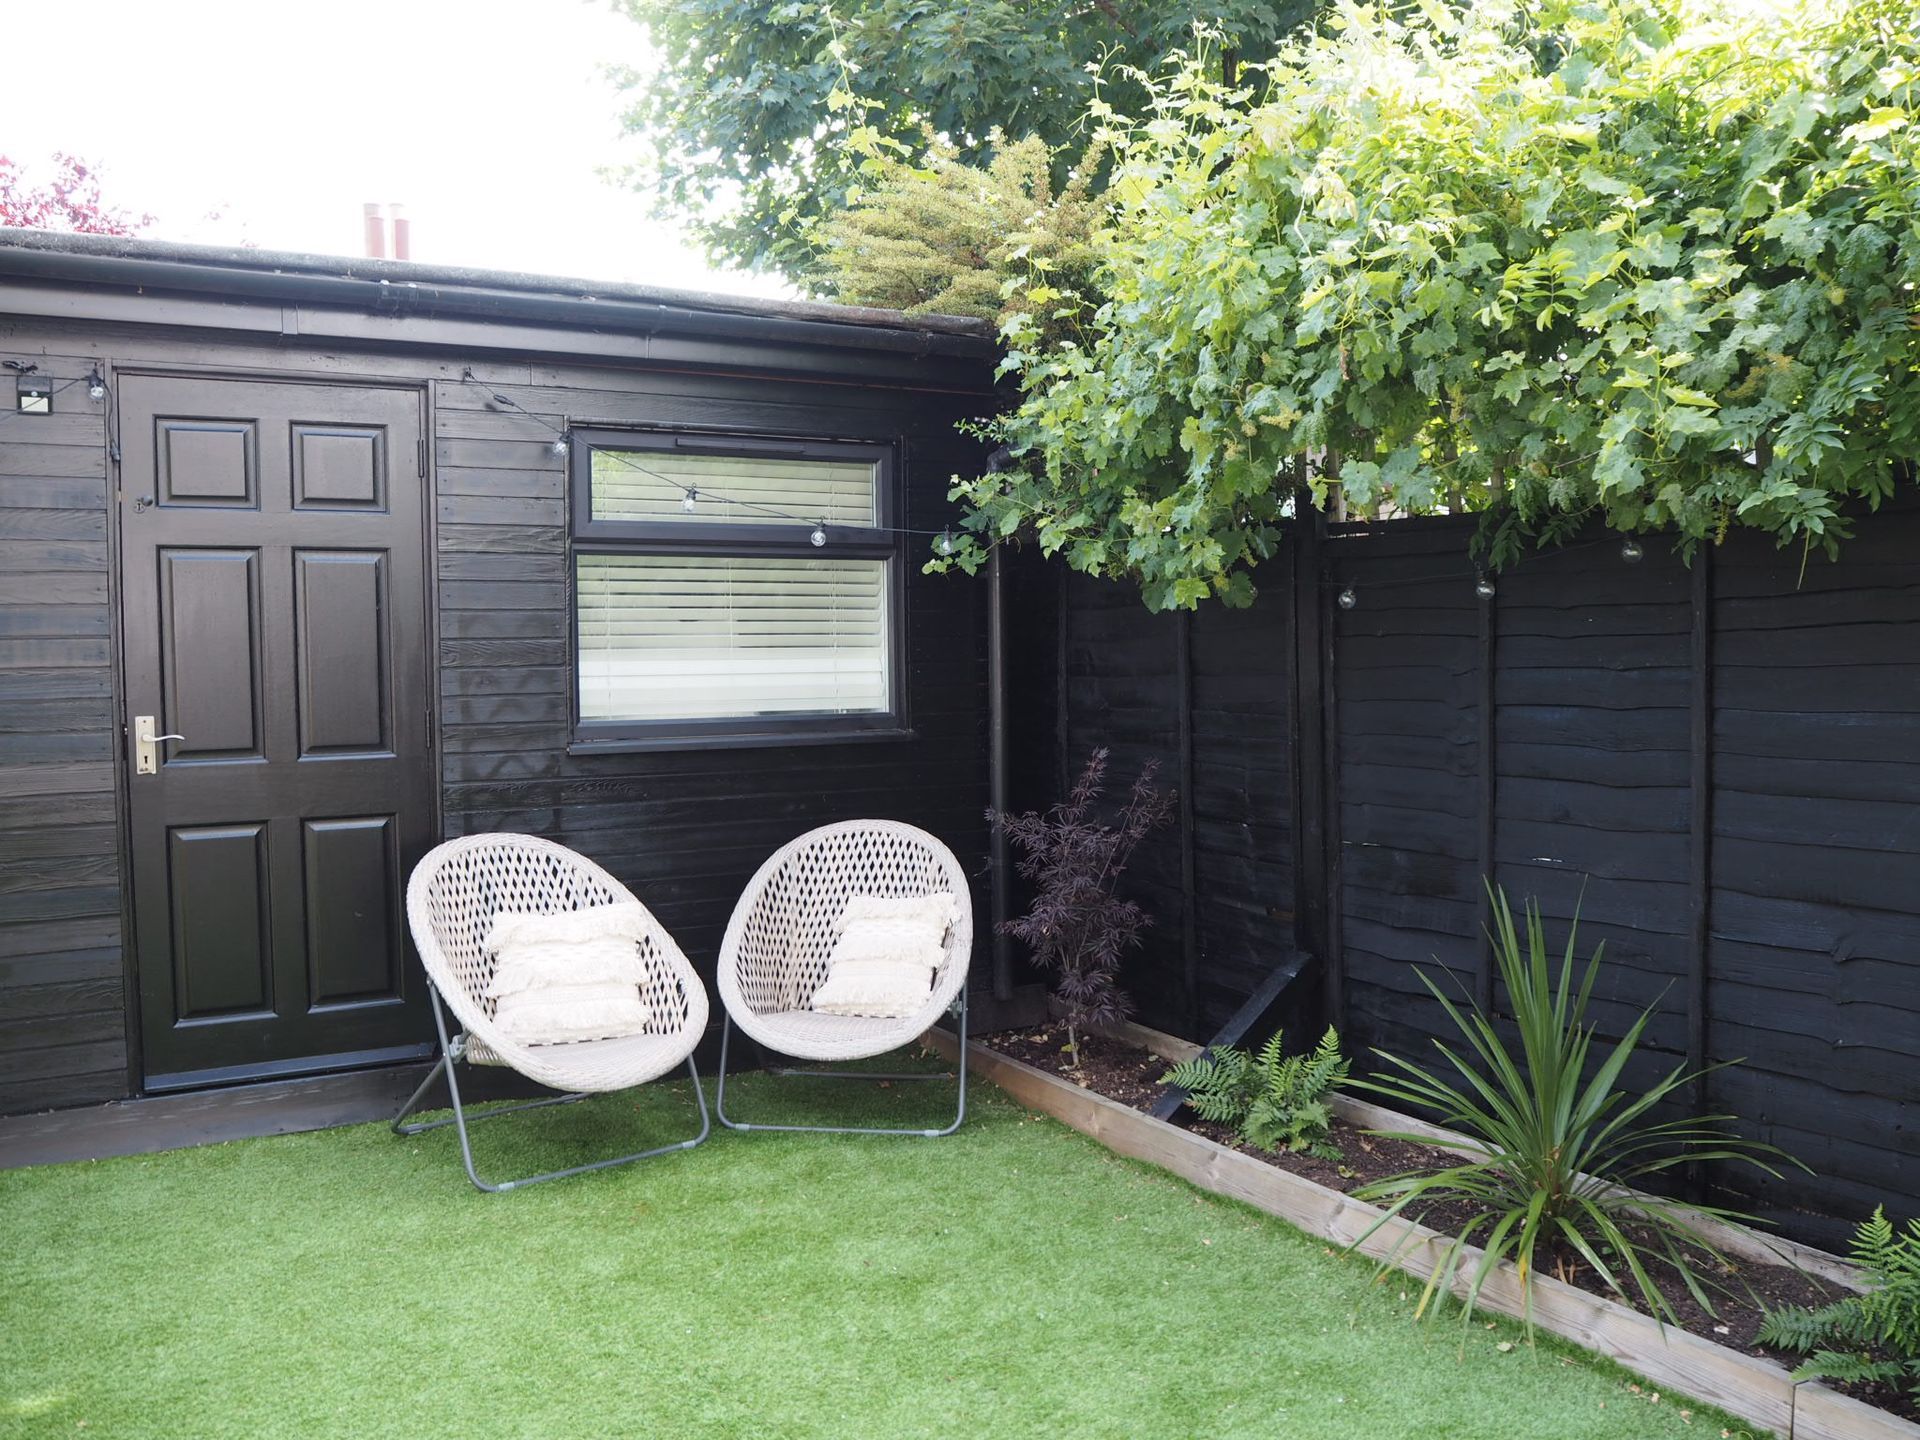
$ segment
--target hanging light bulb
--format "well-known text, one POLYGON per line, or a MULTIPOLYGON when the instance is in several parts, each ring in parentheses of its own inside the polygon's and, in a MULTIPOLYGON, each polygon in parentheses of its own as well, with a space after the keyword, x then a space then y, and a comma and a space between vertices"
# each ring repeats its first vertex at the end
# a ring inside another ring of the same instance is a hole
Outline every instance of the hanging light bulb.
POLYGON ((823 521, 816 525, 809 536, 810 542, 816 548, 824 547, 828 541, 823 521))
POLYGON ((100 370, 96 367, 91 369, 87 377, 89 397, 94 400, 103 399, 106 393, 106 385, 100 370))
POLYGON ((570 448, 570 442, 565 434, 557 434, 551 443, 550 447, 552 454, 558 457, 564 457, 568 455, 570 448))
POLYGON ((1497 592, 1493 580, 1483 573, 1478 578, 1475 585, 1475 593, 1482 600, 1492 600, 1497 592))
POLYGON ((1341 591, 1337 598, 1337 602, 1341 609, 1352 610, 1357 606, 1357 597, 1353 588, 1349 586, 1341 591))
POLYGON ((954 549, 952 537, 950 531, 943 531, 940 538, 939 545, 940 552, 944 555, 951 555, 954 549))
POLYGON ((696 511, 698 492, 697 487, 689 487, 683 496, 682 503, 683 511, 690 514, 696 511))
POLYGON ((1621 548, 1621 557, 1624 562, 1630 564, 1638 564, 1644 556, 1644 549, 1635 537, 1629 536, 1624 539, 1621 548))

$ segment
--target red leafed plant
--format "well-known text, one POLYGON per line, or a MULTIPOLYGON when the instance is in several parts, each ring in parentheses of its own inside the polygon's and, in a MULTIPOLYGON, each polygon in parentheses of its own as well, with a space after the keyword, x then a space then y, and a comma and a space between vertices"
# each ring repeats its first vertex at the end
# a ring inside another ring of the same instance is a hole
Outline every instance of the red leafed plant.
POLYGON ((104 203, 97 169, 85 161, 63 152, 55 152, 52 157, 56 169, 49 183, 31 187, 20 165, 7 155, 0 155, 0 227, 34 228, 108 235, 133 235, 156 223, 151 214, 136 214, 104 203))
POLYGON ((1096 749, 1065 801, 1047 811, 1008 815, 989 810, 988 817, 1023 853, 1017 870, 1034 885, 1035 895, 1029 913, 1003 923, 1002 931, 1028 944, 1038 965, 1059 974, 1054 991, 1065 1006, 1071 1066, 1080 1065, 1079 1032, 1085 1027, 1124 1018, 1132 1004, 1117 982, 1118 965, 1152 919, 1134 902, 1116 895, 1117 883, 1140 840, 1168 819, 1174 798, 1153 784, 1158 764, 1149 761, 1134 782, 1126 802, 1110 825, 1095 810, 1103 791, 1109 751, 1096 749))

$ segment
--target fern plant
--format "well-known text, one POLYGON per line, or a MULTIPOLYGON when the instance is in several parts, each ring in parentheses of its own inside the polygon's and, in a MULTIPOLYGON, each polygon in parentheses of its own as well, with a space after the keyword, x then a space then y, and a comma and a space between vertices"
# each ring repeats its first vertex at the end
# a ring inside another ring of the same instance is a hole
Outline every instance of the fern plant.
POLYGON ((1186 1091, 1189 1105, 1205 1120, 1232 1127, 1249 1145, 1272 1152, 1304 1152, 1337 1162, 1342 1154, 1329 1140, 1333 1116, 1327 1098, 1347 1077, 1350 1062, 1341 1054, 1337 1032, 1330 1027, 1311 1055, 1290 1056, 1283 1054, 1283 1034, 1275 1033, 1257 1054, 1232 1047, 1176 1064, 1161 1080, 1186 1091))
POLYGON ((1789 1307, 1767 1313, 1758 1337, 1761 1342, 1808 1356, 1792 1378, 1886 1383, 1920 1399, 1920 1220, 1911 1220, 1902 1232, 1878 1209, 1858 1229, 1852 1249, 1853 1258, 1872 1280, 1874 1288, 1821 1308, 1789 1307))

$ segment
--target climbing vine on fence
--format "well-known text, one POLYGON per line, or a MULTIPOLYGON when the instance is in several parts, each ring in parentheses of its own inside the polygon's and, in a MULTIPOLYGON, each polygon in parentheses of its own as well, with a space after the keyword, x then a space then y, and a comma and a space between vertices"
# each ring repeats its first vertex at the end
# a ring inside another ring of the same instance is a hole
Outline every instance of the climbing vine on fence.
POLYGON ((1689 7, 1662 1, 1340 8, 1320 31, 1283 49, 1247 89, 1224 90, 1199 63, 1156 79, 1143 116, 1094 111, 1118 155, 1091 290, 1064 290, 1040 270, 1015 282, 1029 304, 1004 330, 1021 403, 995 427, 1018 463, 1012 472, 956 481, 971 533, 952 563, 976 565, 986 540, 1023 531, 1091 573, 1136 576, 1154 608, 1251 598, 1250 567, 1274 548, 1298 474, 1323 507, 1339 493, 1357 513, 1487 511, 1497 561, 1540 531, 1596 518, 1623 531, 1673 530, 1688 547, 1749 525, 1791 543, 1831 547, 1845 534, 1844 502, 1884 500, 1920 429, 1914 286, 1920 272, 1920 47, 1911 0, 1689 7))

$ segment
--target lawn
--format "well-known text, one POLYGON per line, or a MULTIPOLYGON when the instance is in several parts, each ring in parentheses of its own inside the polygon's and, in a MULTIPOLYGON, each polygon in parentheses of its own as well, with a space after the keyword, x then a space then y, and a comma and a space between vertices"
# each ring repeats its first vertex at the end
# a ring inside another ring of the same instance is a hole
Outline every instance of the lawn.
MULTIPOLYGON (((1270 1437, 1528 1440, 1720 1436, 1729 1421, 1638 1387, 1612 1364, 1505 1324, 1412 1324, 1410 1287, 1256 1212, 1203 1194, 986 1092, 961 1133, 948 1140, 719 1134, 699 1150, 495 1197, 473 1192, 458 1169, 451 1130, 400 1141, 379 1125, 0 1174, 0 1435, 212 1440, 301 1436, 446 1437, 1270 1437)), ((645 1136, 685 1134, 684 1083, 501 1120, 476 1132, 482 1166, 559 1164, 645 1136)), ((932 1114, 947 1094, 813 1082, 813 1114, 897 1116, 905 1104, 932 1114)), ((741 1108, 767 1108, 766 1080, 742 1081, 741 1108)))

